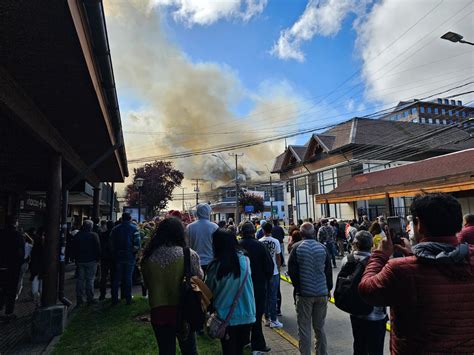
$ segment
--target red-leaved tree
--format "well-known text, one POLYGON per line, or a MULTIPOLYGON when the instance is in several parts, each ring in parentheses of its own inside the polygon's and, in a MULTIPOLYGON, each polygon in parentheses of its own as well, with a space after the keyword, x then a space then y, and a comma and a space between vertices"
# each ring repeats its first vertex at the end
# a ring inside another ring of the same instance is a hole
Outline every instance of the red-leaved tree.
POLYGON ((149 214, 157 215, 160 210, 165 209, 175 187, 180 185, 184 177, 182 172, 173 168, 172 162, 164 161, 155 161, 155 162, 147 164, 134 170, 134 182, 126 186, 126 200, 130 206, 138 206, 138 200, 139 194, 135 182, 136 178, 144 178, 143 186, 141 189, 141 206, 146 207, 149 214))

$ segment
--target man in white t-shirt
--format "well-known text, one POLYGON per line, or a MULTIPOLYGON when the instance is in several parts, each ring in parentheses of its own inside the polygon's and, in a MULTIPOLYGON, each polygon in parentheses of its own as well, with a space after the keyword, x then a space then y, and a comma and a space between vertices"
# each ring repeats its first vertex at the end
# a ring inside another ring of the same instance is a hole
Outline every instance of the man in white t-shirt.
POLYGON ((281 247, 279 241, 271 236, 272 227, 271 223, 266 223, 263 227, 264 237, 260 238, 259 242, 263 243, 271 255, 274 265, 274 270, 273 275, 269 282, 267 289, 267 297, 265 311, 266 325, 272 328, 282 328, 283 324, 277 319, 277 295, 279 287, 280 277, 279 269, 281 265, 281 247))

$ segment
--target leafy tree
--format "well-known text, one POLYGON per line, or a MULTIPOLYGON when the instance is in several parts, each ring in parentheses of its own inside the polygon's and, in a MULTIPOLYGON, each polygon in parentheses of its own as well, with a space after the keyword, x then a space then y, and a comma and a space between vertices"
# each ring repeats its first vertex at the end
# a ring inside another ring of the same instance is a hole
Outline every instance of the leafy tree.
POLYGON ((138 200, 139 194, 135 182, 136 178, 144 178, 143 186, 141 189, 141 206, 147 208, 148 213, 156 214, 161 210, 165 209, 175 187, 180 185, 184 177, 182 172, 173 168, 172 163, 167 161, 154 161, 156 162, 145 164, 144 166, 134 169, 134 178, 134 182, 126 186, 126 200, 130 206, 138 206, 138 200))
POLYGON ((261 196, 254 194, 250 192, 241 192, 239 196, 239 205, 243 210, 245 206, 253 206, 254 208, 254 213, 259 213, 264 211, 264 200, 261 196))

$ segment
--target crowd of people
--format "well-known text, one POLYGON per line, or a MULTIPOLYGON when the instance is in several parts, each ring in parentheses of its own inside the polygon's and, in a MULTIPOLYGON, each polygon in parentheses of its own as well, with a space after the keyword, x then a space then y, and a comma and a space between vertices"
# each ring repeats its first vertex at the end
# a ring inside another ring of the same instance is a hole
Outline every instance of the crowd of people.
MULTIPOLYGON (((150 317, 160 354, 176 354, 176 338, 182 354, 197 354, 196 338, 202 331, 183 324, 183 278, 187 272, 195 280, 202 280, 201 288, 207 287, 213 296, 208 311, 222 322, 225 332, 220 338, 223 354, 242 354, 246 344, 257 354, 271 351, 265 340, 263 326, 277 329, 283 327, 280 317, 282 301, 295 303, 300 354, 312 354, 311 336, 314 330, 316 354, 328 354, 328 341, 324 326, 332 291, 338 307, 349 312, 352 329, 354 354, 383 354, 389 307, 391 320, 390 347, 393 354, 453 353, 474 353, 474 327, 471 314, 474 309, 474 246, 474 214, 462 216, 460 203, 452 196, 443 194, 426 194, 415 197, 401 239, 397 240, 383 215, 372 222, 365 215, 359 220, 343 221, 325 217, 316 223, 311 220, 290 223, 285 257, 285 231, 279 220, 246 220, 237 226, 232 219, 216 223, 211 220, 211 207, 207 204, 198 205, 194 222, 176 210, 151 222, 139 224, 126 212, 118 222, 85 220, 80 228, 71 232, 68 261, 76 263, 76 304, 95 303, 94 284, 98 278, 99 300, 105 300, 109 282, 112 304, 118 304, 122 298, 126 304, 132 304, 132 285, 134 280, 141 280, 143 295, 147 295, 150 306, 150 317), (295 290, 292 299, 281 300, 280 275, 284 266, 295 290), (342 292, 352 292, 364 305, 363 310, 351 304, 341 308, 342 292), (333 268, 340 268, 339 275, 333 280, 333 268), (343 289, 349 280, 351 288, 343 289)), ((1 232, 2 247, 0 253, 0 307, 6 306, 5 315, 12 317, 16 297, 21 292, 23 275, 29 268, 33 294, 36 300, 41 292, 41 276, 44 271, 41 259, 44 232, 33 230, 25 234, 17 230, 17 220, 9 218, 6 229, 1 232)))

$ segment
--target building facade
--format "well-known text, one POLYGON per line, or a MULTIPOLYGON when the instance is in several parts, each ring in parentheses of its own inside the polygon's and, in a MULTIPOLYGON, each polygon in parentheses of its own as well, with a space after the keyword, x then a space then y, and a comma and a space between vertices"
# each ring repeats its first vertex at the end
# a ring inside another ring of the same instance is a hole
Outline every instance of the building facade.
MULTIPOLYGON (((341 184, 356 175, 392 168, 428 158, 473 147, 474 143, 466 129, 456 126, 445 127, 434 125, 400 121, 378 120, 363 118, 353 118, 322 133, 312 135, 305 145, 288 147, 274 162, 273 173, 280 173, 280 180, 285 183, 285 201, 287 222, 309 219, 317 220, 322 217, 332 217, 349 220, 367 214, 371 219, 388 212, 386 198, 374 199, 360 199, 346 203, 324 203, 317 197, 329 193, 341 184)), ((412 198, 397 197, 390 200, 391 207, 398 215, 405 215, 412 198)))

